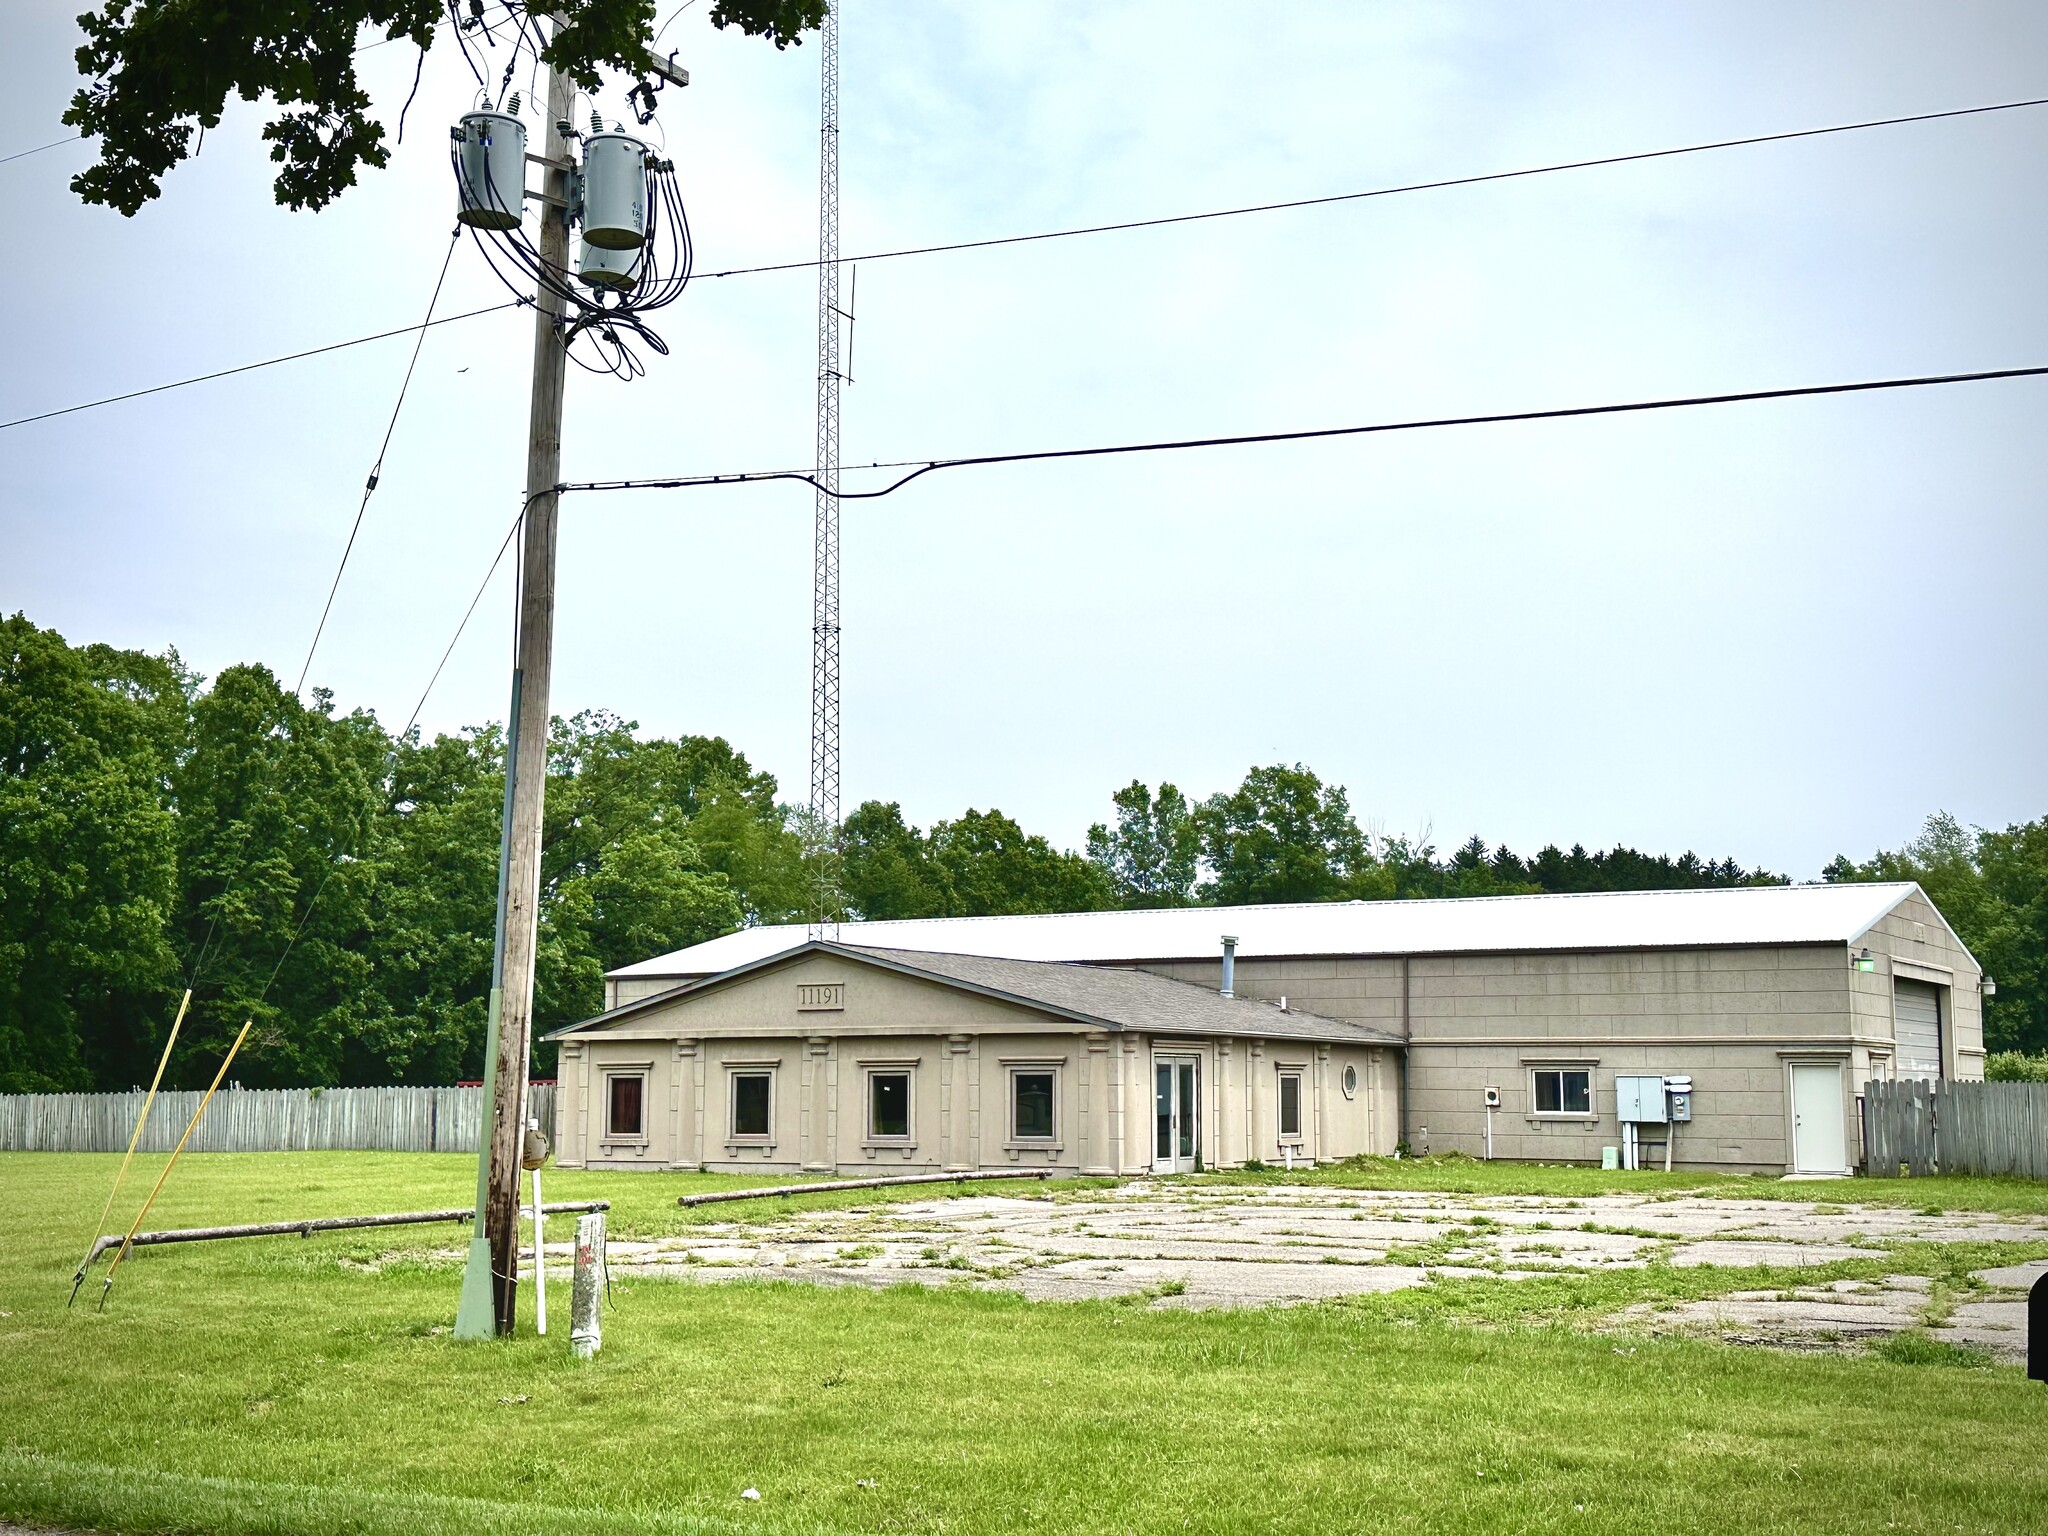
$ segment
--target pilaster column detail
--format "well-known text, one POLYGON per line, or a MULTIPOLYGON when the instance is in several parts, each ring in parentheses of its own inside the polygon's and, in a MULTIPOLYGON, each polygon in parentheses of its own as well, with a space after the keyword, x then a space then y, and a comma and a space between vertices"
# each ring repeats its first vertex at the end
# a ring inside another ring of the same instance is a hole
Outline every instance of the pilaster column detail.
POLYGON ((801 1165, 807 1172, 831 1172, 836 1167, 831 1098, 831 1059, 833 1040, 828 1036, 811 1036, 806 1039, 803 1060, 804 1103, 800 1132, 801 1165))
POLYGON ((972 1098, 971 1035, 953 1034, 946 1037, 943 1064, 944 1119, 942 1137, 943 1166, 948 1172, 971 1171, 978 1166, 974 1158, 972 1098))
POLYGON ((1247 1048, 1248 1123, 1249 1127, 1248 1157, 1268 1161, 1277 1155, 1277 1140, 1272 1119, 1272 1101, 1277 1089, 1268 1066, 1264 1041, 1254 1040, 1247 1048))
POLYGON ((1085 1037, 1086 1049, 1081 1061, 1086 1112, 1083 1122, 1083 1142, 1080 1159, 1083 1173, 1112 1176, 1117 1170, 1112 1143, 1112 1102, 1111 1037, 1105 1033, 1091 1033, 1085 1037))

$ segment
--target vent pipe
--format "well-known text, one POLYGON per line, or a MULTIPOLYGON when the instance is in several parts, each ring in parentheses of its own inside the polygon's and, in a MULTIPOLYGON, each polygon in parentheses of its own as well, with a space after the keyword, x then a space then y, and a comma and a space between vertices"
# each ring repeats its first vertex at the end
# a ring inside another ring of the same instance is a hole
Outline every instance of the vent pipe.
POLYGON ((1225 935, 1221 937, 1222 951, 1222 978, 1220 992, 1223 997, 1234 997, 1234 973, 1235 951, 1238 940, 1237 936, 1225 935))

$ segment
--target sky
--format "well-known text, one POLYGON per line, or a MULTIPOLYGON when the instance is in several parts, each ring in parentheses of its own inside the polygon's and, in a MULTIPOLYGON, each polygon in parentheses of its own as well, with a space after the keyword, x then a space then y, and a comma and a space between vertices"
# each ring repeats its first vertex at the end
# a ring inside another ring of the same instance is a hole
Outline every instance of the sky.
MULTIPOLYGON (((1363 823, 1432 841, 1690 850, 1811 879, 1832 855, 1898 846, 1937 808, 1989 827, 2048 814, 2048 379, 1656 414, 949 472, 844 511, 844 804, 893 799, 919 824, 991 805, 1070 847, 1132 778, 1211 794, 1256 764, 1299 761, 1346 788, 1363 823)), ((1299 210, 964 253, 861 262, 843 455, 854 463, 1294 429, 2047 364, 2048 107, 1299 210)), ((1304 197, 2048 94, 2048 7, 2016 3, 1371 4, 845 2, 842 15, 843 251, 863 252, 1304 197)), ((82 641, 178 652, 202 674, 254 660, 296 679, 407 362, 405 337, 0 431, 0 606, 82 641)), ((394 162, 317 215, 274 206, 259 104, 239 103, 136 218, 81 205, 66 186, 91 155, 79 142, 0 164, 15 278, 0 421, 418 322, 454 228, 445 128, 473 103, 474 81, 446 44, 431 53, 394 162)), ((569 498, 561 522, 554 711, 611 710, 654 734, 722 734, 803 800, 808 766, 811 493, 797 484, 569 498)), ((396 727, 407 719, 519 506, 533 321, 511 310, 431 330, 309 680, 396 727)), ((700 278, 656 323, 672 349, 633 384, 571 371, 563 473, 573 480, 808 466, 813 434, 815 274, 700 278)), ((692 85, 663 95, 658 130, 688 203, 701 273, 816 253, 818 53, 714 31, 697 5, 667 29, 692 85)), ((0 157, 62 137, 79 0, 13 0, 0 33, 0 157)), ((429 733, 502 718, 509 682, 509 561, 423 707, 429 733)), ((360 56, 380 116, 395 126, 418 56, 399 43, 360 56)), ((446 315, 505 297, 465 237, 438 304, 446 315)))

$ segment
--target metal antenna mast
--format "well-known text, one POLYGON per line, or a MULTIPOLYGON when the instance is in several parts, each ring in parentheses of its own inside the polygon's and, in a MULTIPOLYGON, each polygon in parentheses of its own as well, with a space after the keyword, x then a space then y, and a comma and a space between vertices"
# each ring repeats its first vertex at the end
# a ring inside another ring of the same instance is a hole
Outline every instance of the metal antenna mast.
POLYGON ((839 82, 838 0, 832 0, 824 20, 821 38, 821 132, 818 318, 819 328, 816 422, 816 494, 814 518, 814 597, 811 692, 810 808, 816 872, 809 931, 812 938, 837 938, 842 906, 839 875, 840 801, 840 530, 838 492, 841 393, 838 132, 839 82))

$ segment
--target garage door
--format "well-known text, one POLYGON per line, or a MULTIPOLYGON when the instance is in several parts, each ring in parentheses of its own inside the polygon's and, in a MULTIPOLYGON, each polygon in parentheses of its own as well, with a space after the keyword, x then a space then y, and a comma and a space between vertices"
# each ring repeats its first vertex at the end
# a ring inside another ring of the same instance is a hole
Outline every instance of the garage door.
POLYGON ((1902 978, 1895 981, 1896 1058, 1895 1071, 1899 1078, 1938 1078, 1942 1076, 1940 988, 1931 984, 1902 978))

